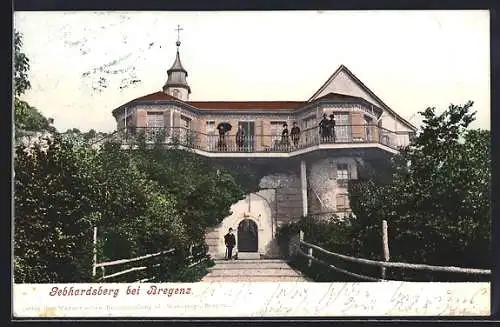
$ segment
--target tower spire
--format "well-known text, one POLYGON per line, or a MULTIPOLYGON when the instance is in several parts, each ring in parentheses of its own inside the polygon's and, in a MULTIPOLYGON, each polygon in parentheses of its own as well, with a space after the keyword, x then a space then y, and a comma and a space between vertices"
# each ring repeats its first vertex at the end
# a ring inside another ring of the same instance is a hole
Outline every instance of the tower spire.
POLYGON ((177 52, 179 52, 179 48, 181 44, 180 37, 180 31, 184 30, 183 29, 179 24, 175 30, 177 31, 177 34, 178 36, 176 44, 177 48, 177 52))
POLYGON ((177 48, 176 57, 174 63, 171 68, 167 71, 168 77, 166 82, 163 88, 164 93, 166 93, 180 99, 180 100, 187 101, 191 92, 191 90, 186 80, 188 73, 183 67, 180 59, 179 48, 181 44, 180 37, 180 31, 183 30, 179 24, 176 29, 178 37, 176 43, 177 48))

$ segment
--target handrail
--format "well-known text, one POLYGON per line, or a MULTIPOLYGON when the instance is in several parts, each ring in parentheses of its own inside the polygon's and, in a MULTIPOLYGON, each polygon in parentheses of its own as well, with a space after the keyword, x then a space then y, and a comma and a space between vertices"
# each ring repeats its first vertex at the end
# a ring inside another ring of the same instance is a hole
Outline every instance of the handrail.
POLYGON ((390 268, 401 268, 421 270, 427 270, 441 272, 445 272, 460 273, 469 274, 490 275, 492 270, 486 269, 481 269, 465 268, 449 266, 436 266, 424 264, 414 264, 398 262, 392 262, 378 261, 354 257, 328 251, 316 245, 300 240, 300 244, 304 245, 311 248, 315 249, 325 254, 337 257, 348 261, 370 265, 375 266, 390 268))
POLYGON ((327 263, 321 260, 309 255, 305 253, 301 250, 297 248, 297 253, 311 260, 326 266, 331 269, 345 274, 350 276, 369 281, 384 281, 383 279, 375 278, 350 272, 346 270, 337 267, 333 265, 327 263))
POLYGON ((413 132, 397 132, 390 131, 376 125, 345 125, 339 124, 335 126, 333 135, 321 135, 319 127, 311 127, 301 131, 297 139, 292 138, 292 135, 282 136, 281 132, 262 134, 250 134, 239 138, 234 130, 221 135, 215 133, 211 134, 183 127, 130 127, 122 129, 112 135, 118 137, 118 141, 126 145, 132 145, 144 137, 147 143, 156 142, 163 144, 177 144, 190 148, 212 152, 291 152, 323 144, 348 144, 371 143, 381 144, 396 149, 409 145, 413 132))
POLYGON ((113 261, 103 262, 96 264, 95 263, 95 267, 104 267, 118 265, 133 262, 142 260, 155 257, 162 255, 171 253, 175 251, 175 249, 174 248, 167 250, 158 252, 153 254, 150 254, 130 259, 122 259, 113 261))
MULTIPOLYGON (((117 260, 98 263, 94 263, 94 277, 95 275, 95 268, 100 267, 102 271, 102 276, 97 280, 105 280, 124 275, 128 274, 132 272, 143 271, 152 268, 160 267, 160 263, 149 266, 145 265, 145 266, 132 267, 124 270, 119 271, 109 275, 105 275, 105 267, 115 266, 125 264, 141 261, 154 258, 160 256, 170 254, 176 251, 175 247, 170 249, 162 251, 155 253, 129 259, 123 259, 117 260)), ((193 253, 193 249, 194 245, 189 247, 189 255, 184 259, 187 265, 187 268, 192 268, 201 263, 205 262, 208 258, 205 254, 203 250, 193 253), (198 260, 194 262, 194 260, 198 260)), ((135 281, 138 282, 142 282, 154 280, 157 277, 153 276, 147 277, 142 276, 142 279, 135 281)))
MULTIPOLYGON (((174 129, 179 130, 183 130, 187 132, 194 133, 203 136, 219 136, 219 133, 210 134, 203 132, 180 126, 176 127, 162 127, 140 126, 131 126, 133 127, 122 128, 115 131, 107 136, 110 136, 118 132, 125 132, 130 129, 131 130, 135 129, 140 130, 169 130, 174 129)), ((372 128, 376 130, 379 130, 393 134, 414 134, 414 132, 406 131, 393 131, 383 127, 373 124, 336 124, 334 128, 357 127, 368 128, 372 128)), ((315 126, 304 129, 300 129, 300 134, 308 132, 315 131, 320 135, 320 130, 318 126, 315 126)), ((232 129, 224 134, 226 136, 235 136, 237 132, 237 129, 232 129)), ((281 131, 277 134, 253 134, 256 136, 277 136, 281 137, 281 131)), ((289 128, 289 138, 290 136, 290 130, 289 128)))

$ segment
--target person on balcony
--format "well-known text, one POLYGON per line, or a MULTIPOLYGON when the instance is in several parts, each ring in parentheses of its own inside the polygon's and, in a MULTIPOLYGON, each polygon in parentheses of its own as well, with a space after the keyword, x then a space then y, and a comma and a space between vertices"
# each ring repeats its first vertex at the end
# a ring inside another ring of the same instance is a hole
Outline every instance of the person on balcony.
POLYGON ((217 128, 219 132, 219 139, 217 145, 218 150, 221 151, 226 151, 227 149, 225 138, 226 129, 221 125, 220 124, 217 128))
POLYGON ((236 143, 238 151, 242 151, 244 146, 245 140, 245 134, 243 129, 241 125, 238 125, 238 129, 236 135, 236 143))
POLYGON ((286 122, 283 125, 282 135, 281 140, 282 149, 284 150, 288 148, 289 146, 289 135, 288 126, 286 122))
POLYGON ((297 125, 297 122, 293 122, 293 127, 291 128, 290 135, 291 136, 294 147, 298 147, 298 145, 300 137, 300 129, 297 125))
POLYGON ((336 123, 334 114, 330 114, 330 120, 328 121, 329 135, 329 141, 331 142, 335 142, 336 137, 335 130, 336 123))
POLYGON ((321 137, 321 141, 324 142, 326 142, 329 138, 330 136, 329 121, 326 114, 323 114, 323 117, 319 124, 319 132, 321 137))

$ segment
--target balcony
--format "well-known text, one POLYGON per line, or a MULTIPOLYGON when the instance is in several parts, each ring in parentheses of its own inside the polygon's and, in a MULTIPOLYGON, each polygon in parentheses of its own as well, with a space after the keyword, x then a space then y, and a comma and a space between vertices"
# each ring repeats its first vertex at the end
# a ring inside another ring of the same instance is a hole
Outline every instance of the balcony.
POLYGON ((377 126, 357 125, 336 125, 334 136, 326 137, 321 136, 317 127, 307 129, 301 132, 298 138, 286 137, 279 135, 249 135, 242 138, 236 138, 236 131, 232 131, 222 136, 194 131, 189 129, 178 127, 167 128, 161 127, 132 127, 115 132, 113 139, 120 142, 124 148, 133 148, 143 142, 147 144, 159 143, 168 146, 178 145, 185 148, 189 148, 211 157, 226 156, 222 154, 230 154, 237 157, 254 156, 266 157, 271 155, 275 157, 287 157, 320 149, 336 149, 378 147, 395 154, 402 147, 408 145, 412 136, 411 132, 394 132, 377 126))

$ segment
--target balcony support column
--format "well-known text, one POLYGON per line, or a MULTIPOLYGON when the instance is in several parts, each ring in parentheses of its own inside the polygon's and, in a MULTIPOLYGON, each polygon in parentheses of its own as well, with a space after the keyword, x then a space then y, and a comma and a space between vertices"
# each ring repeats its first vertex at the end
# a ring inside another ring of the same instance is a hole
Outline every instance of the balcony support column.
POLYGON ((302 198, 303 216, 307 216, 308 212, 307 193, 307 179, 306 168, 306 164, 305 160, 301 160, 300 165, 301 188, 302 198))

